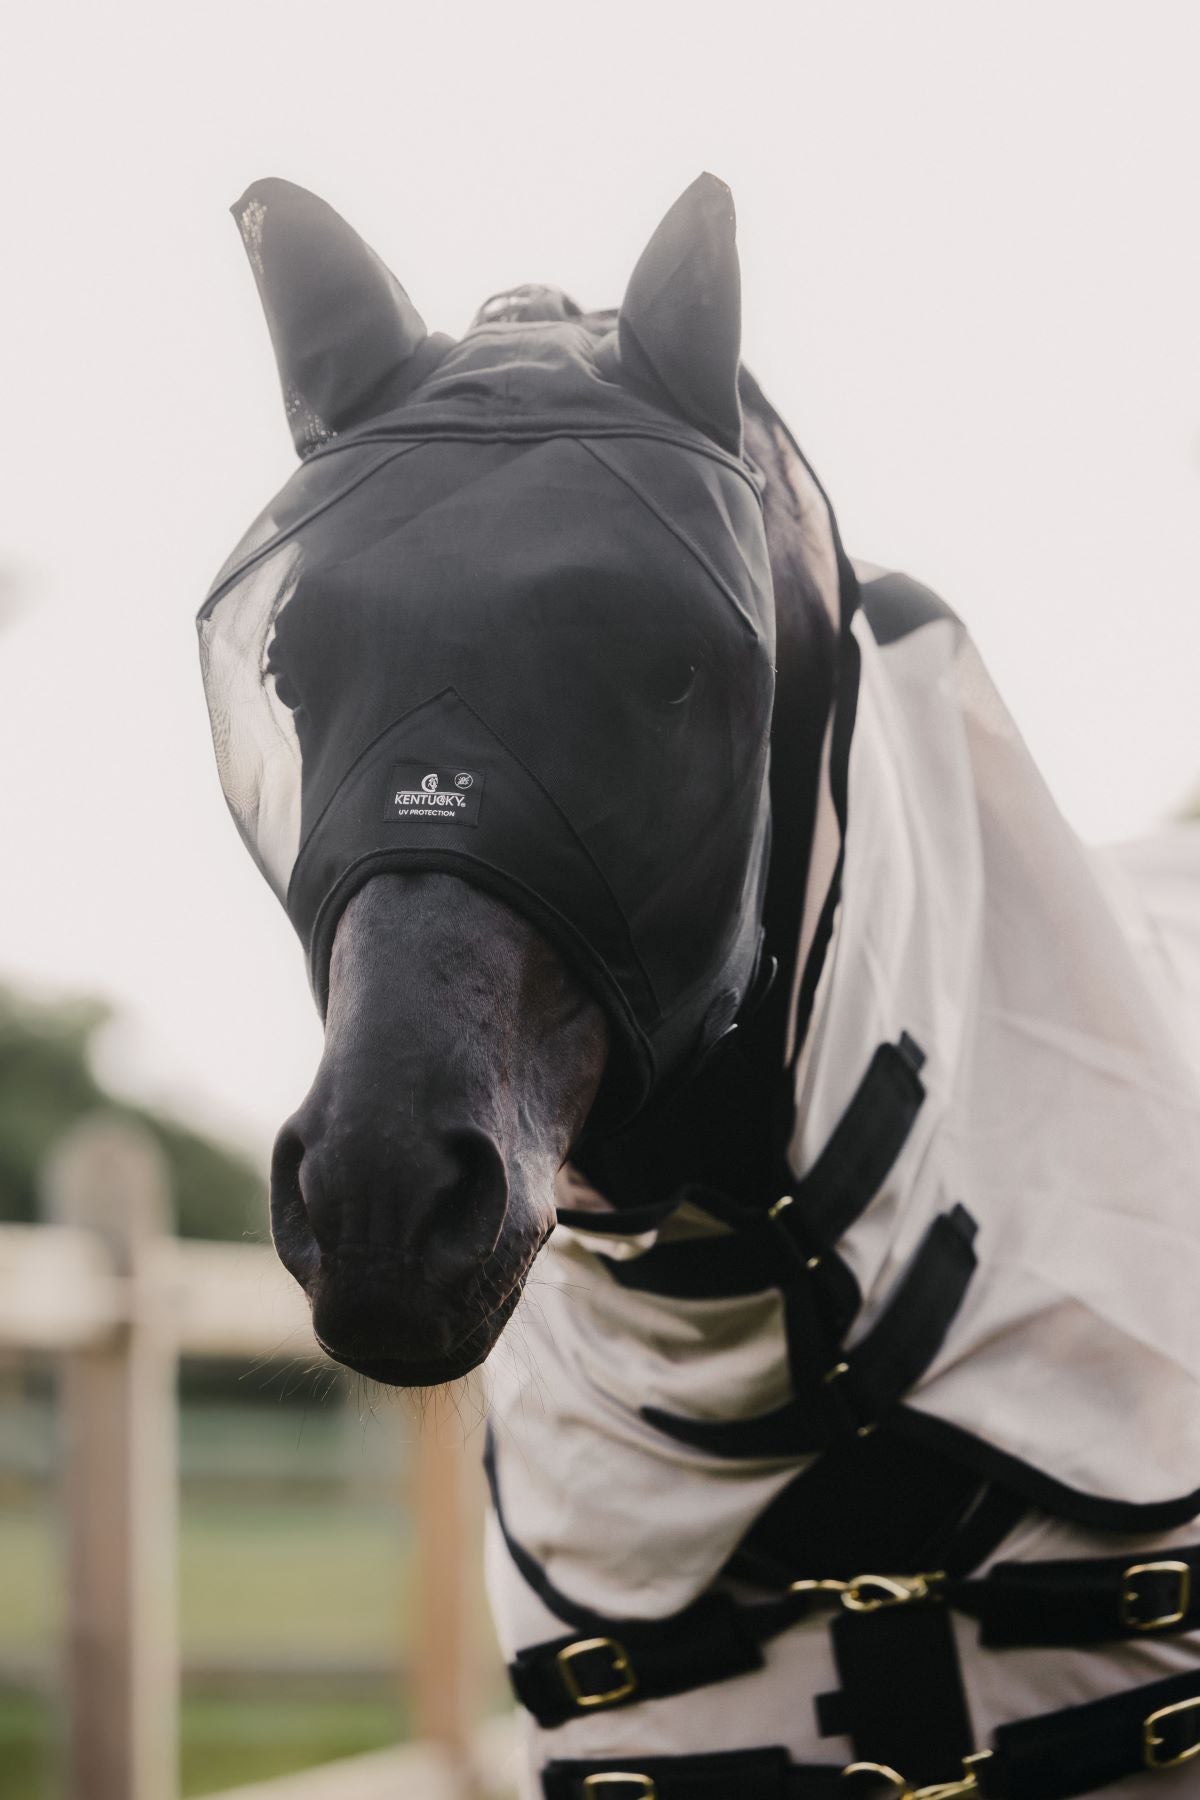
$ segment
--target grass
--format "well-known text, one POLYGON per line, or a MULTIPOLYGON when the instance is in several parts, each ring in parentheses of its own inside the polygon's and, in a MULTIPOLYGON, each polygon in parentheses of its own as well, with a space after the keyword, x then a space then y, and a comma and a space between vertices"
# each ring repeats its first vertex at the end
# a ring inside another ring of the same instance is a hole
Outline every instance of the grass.
POLYGON ((51 1800, 53 1769, 53 1723, 48 1706, 43 1702, 21 1695, 6 1694, 0 1689, 0 1800, 51 1800))
POLYGON ((240 1658, 290 1656, 302 1648, 328 1659, 397 1660, 406 1643, 408 1577, 411 1561, 404 1514, 394 1501, 314 1500, 255 1502, 239 1498, 185 1497, 181 1527, 181 1628, 184 1659, 211 1660, 234 1648, 240 1658))
POLYGON ((58 1588, 57 1546, 54 1533, 54 1521, 48 1503, 36 1504, 23 1496, 0 1507, 0 1652, 48 1657, 57 1638, 61 1611, 58 1588))
MULTIPOLYGON (((316 1763, 395 1743, 404 1736, 405 1722, 398 1704, 378 1695, 360 1699, 260 1698, 252 1696, 185 1697, 181 1725, 182 1793, 196 1797, 231 1786, 293 1772, 316 1763)), ((0 1800, 53 1800, 56 1791, 54 1731, 49 1706, 30 1697, 0 1697, 0 1800)))
MULTIPOLYGON (((328 1660, 397 1660, 405 1644, 409 1559, 402 1509, 386 1500, 185 1497, 181 1521, 180 1578, 181 1638, 184 1659, 210 1662, 232 1654, 239 1660, 293 1658, 302 1649, 328 1660)), ((60 1571, 52 1509, 27 1502, 0 1511, 0 1654, 50 1656, 57 1640, 61 1616, 60 1571)))

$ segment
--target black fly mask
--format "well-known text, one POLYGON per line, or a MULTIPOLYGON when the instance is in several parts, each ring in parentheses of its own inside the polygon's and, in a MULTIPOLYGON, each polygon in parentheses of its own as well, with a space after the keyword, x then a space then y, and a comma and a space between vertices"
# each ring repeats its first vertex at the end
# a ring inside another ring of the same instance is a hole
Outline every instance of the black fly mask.
POLYGON ((555 290, 523 290, 504 307, 485 307, 461 342, 429 335, 396 279, 337 215, 306 191, 273 179, 253 185, 235 209, 270 327, 301 466, 226 563, 199 617, 203 669, 222 784, 241 833, 304 943, 317 1002, 324 1006, 333 933, 350 895, 378 871, 446 871, 491 892, 537 925, 570 961, 609 1013, 615 1047, 601 1102, 607 1121, 627 1119, 663 1084, 686 1073, 729 1028, 755 975, 769 841, 768 748, 774 684, 774 608, 757 473, 744 458, 738 396, 739 282, 730 194, 704 175, 674 205, 641 257, 618 315, 582 315, 555 290))

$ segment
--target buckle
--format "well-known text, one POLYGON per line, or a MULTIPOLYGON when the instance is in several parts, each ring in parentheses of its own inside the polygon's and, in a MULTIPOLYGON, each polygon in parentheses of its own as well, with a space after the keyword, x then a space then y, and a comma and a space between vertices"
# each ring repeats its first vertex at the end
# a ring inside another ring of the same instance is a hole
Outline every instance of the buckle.
MULTIPOLYGON (((592 1774, 584 1778, 581 1790, 586 1794, 595 1792, 606 1785, 621 1784, 626 1785, 639 1784, 636 1789, 635 1800, 657 1800, 657 1788, 655 1782, 648 1776, 641 1772, 616 1771, 592 1774)), ((619 1800, 619 1796, 612 1799, 619 1800)))
POLYGON ((1184 1622, 1190 1606, 1192 1573, 1189 1563, 1170 1560, 1135 1564, 1127 1568, 1122 1576, 1123 1589, 1120 1600, 1120 1618, 1125 1627, 1139 1631, 1162 1629, 1184 1622), (1176 1579, 1175 1608, 1149 1618, 1140 1617, 1138 1611, 1141 1598, 1136 1585, 1137 1577, 1146 1575, 1170 1575, 1176 1579))
POLYGON ((625 1648, 616 1640, 605 1637, 594 1637, 569 1644, 557 1652, 556 1661, 563 1684, 573 1704, 581 1709, 614 1704, 632 1694, 637 1686, 637 1679, 625 1648), (613 1674, 619 1678, 611 1688, 595 1693, 585 1692, 581 1687, 571 1666, 573 1659, 604 1649, 609 1653, 613 1674))
POLYGON ((1143 1760, 1147 1769, 1160 1770, 1179 1766, 1200 1755, 1200 1717, 1195 1720, 1193 1742, 1175 1755, 1163 1757, 1157 1753, 1166 1747, 1166 1739, 1157 1732, 1156 1728, 1162 1721, 1191 1712, 1200 1713, 1200 1695, 1153 1711, 1143 1722, 1143 1760))

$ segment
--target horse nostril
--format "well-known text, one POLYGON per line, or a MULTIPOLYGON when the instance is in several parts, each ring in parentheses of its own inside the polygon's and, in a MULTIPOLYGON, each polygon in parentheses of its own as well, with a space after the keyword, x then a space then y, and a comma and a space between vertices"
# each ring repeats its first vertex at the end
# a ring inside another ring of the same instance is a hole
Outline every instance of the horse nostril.
POLYGON ((432 1195, 428 1215, 429 1225, 440 1233, 449 1232, 466 1254, 483 1259, 496 1250, 508 1211, 508 1182, 503 1158, 494 1140, 479 1128, 465 1127, 446 1132, 444 1148, 456 1175, 432 1195))
POLYGON ((304 1142, 290 1122, 279 1131, 273 1151, 270 1184, 270 1208, 272 1235, 278 1255, 290 1274, 307 1290, 319 1269, 321 1251, 303 1195, 300 1174, 304 1153, 304 1142))
POLYGON ((370 1248, 382 1262, 408 1258, 426 1261, 431 1274, 450 1261, 460 1266, 487 1259, 496 1249, 508 1214, 508 1184, 503 1156, 490 1135, 474 1126, 451 1128, 413 1145, 344 1142, 326 1132, 305 1132, 302 1112, 282 1126, 274 1147, 271 1174, 271 1223, 276 1250, 291 1274, 310 1292, 324 1259, 354 1257, 370 1248))

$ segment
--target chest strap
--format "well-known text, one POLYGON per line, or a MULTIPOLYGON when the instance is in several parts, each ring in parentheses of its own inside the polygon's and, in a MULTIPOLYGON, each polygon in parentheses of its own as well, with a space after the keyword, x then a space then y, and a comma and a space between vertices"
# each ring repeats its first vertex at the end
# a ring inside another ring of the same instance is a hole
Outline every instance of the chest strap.
MULTIPOLYGON (((997 1565, 984 1579, 949 1579, 941 1573, 800 1579, 779 1599, 751 1604, 717 1590, 663 1621, 617 1620, 581 1613, 577 1632, 523 1649, 508 1669, 516 1697, 546 1729, 586 1714, 674 1695, 762 1667, 764 1644, 818 1609, 835 1608, 834 1649, 845 1688, 816 1702, 823 1735, 850 1735, 857 1741, 878 1744, 877 1726, 861 1712, 881 1704, 894 1719, 897 1679, 913 1676, 948 1722, 952 1711, 938 1668, 949 1669, 948 1613, 955 1610, 979 1620, 984 1647, 1075 1646, 1200 1629, 1200 1547, 1188 1547, 1159 1560, 1114 1558, 997 1565)), ((964 1713, 955 1739, 968 1736, 964 1713)), ((907 1710, 915 1719, 923 1709, 915 1701, 907 1710)), ((920 1762, 909 1745, 909 1766, 920 1762)))
MULTIPOLYGON (((860 1299, 852 1274, 840 1260, 827 1255, 870 1205, 906 1143, 926 1093, 919 1076, 925 1055, 906 1032, 897 1043, 878 1046, 859 1086, 816 1161, 803 1177, 789 1180, 788 1208, 769 1214, 759 1208, 716 1206, 736 1228, 733 1236, 667 1241, 631 1259, 597 1256, 611 1277, 625 1287, 677 1298, 734 1297, 779 1286, 783 1250, 785 1270, 798 1257, 803 1265, 816 1255, 826 1256, 825 1286, 838 1331, 846 1330, 860 1299)), ((560 1212, 561 1222, 595 1230, 594 1216, 560 1212)), ((613 1215, 622 1230, 636 1230, 628 1212, 613 1215)), ((698 1188, 694 1196, 702 1207, 715 1197, 698 1188)))
POLYGON ((926 1093, 920 1075, 926 1055, 906 1031, 895 1045, 885 1043, 876 1049, 861 1083, 820 1154, 808 1172, 792 1186, 792 1195, 804 1228, 817 1243, 832 1246, 851 1228, 878 1192, 907 1141, 926 1093))
POLYGON ((920 1784, 889 1765, 865 1760, 847 1765, 797 1765, 779 1748, 676 1757, 636 1756, 591 1760, 552 1760, 542 1772, 544 1800, 890 1800, 1068 1800, 1098 1791, 1139 1772, 1173 1770, 1200 1758, 1200 1673, 1198 1669, 1086 1704, 1070 1707, 997 1728, 990 1749, 973 1751, 931 1783, 920 1784))
POLYGON ((741 1604, 725 1593, 710 1593, 666 1621, 604 1621, 597 1630, 609 1629, 612 1635, 564 1636, 520 1651, 508 1671, 515 1695, 543 1728, 557 1727, 592 1710, 613 1708, 674 1695, 763 1667, 762 1644, 805 1616, 811 1607, 807 1596, 795 1595, 759 1605, 741 1604))
POLYGON ((784 1749, 770 1749, 713 1753, 707 1755, 551 1762, 541 1774, 544 1800, 851 1800, 857 1799, 842 1781, 840 1768, 795 1766, 784 1749))
POLYGON ((991 1649, 1012 1646, 1071 1646, 1200 1628, 1200 1548, 1186 1548, 1152 1556, 998 1564, 982 1579, 948 1583, 944 1595, 947 1605, 980 1621, 980 1642, 991 1649))
POLYGON ((732 1458, 781 1457, 821 1451, 844 1436, 869 1432, 911 1390, 937 1354, 966 1291, 977 1261, 973 1249, 976 1223, 964 1207, 958 1206, 934 1220, 880 1318, 852 1350, 823 1351, 820 1334, 806 1314, 804 1294, 787 1295, 787 1315, 794 1397, 779 1408, 743 1419, 717 1420, 687 1418, 652 1407, 642 1408, 642 1418, 666 1435, 716 1456, 732 1458))

